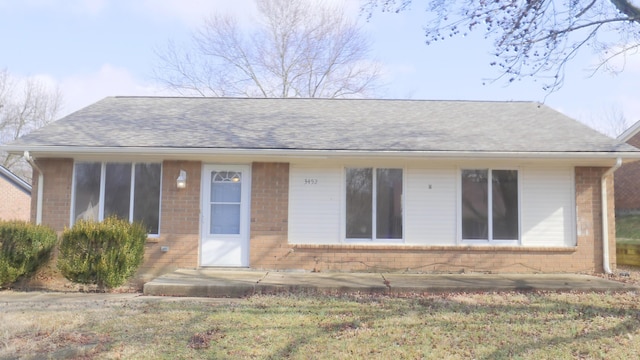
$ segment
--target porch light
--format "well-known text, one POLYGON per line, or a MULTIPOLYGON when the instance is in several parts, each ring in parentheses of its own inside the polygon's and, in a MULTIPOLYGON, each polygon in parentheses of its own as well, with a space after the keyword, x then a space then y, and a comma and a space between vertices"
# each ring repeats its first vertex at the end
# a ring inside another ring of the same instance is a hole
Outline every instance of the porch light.
POLYGON ((180 170, 179 177, 178 175, 177 182, 177 187, 178 189, 182 189, 186 188, 186 185, 187 175, 185 170, 180 170))

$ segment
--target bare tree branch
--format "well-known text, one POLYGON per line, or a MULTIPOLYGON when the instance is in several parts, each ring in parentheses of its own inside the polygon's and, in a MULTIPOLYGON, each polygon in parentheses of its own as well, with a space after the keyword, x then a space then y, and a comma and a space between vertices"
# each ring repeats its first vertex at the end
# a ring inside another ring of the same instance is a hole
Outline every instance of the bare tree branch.
MULTIPOLYGON (((427 44, 478 30, 484 32, 485 38, 493 39, 496 59, 491 65, 498 67, 509 82, 529 76, 544 76, 549 80, 542 86, 550 92, 561 88, 565 66, 581 49, 589 47, 596 51, 607 52, 596 69, 607 68, 605 64, 626 51, 610 53, 610 49, 632 49, 640 45, 640 7, 634 4, 634 0, 569 0, 565 1, 541 0, 428 0, 427 12, 435 15, 433 21, 427 20, 426 28, 427 44)), ((412 4, 413 0, 366 0, 362 10, 370 14, 379 8, 383 11, 403 11, 412 4)))
POLYGON ((381 66, 368 59, 370 43, 356 22, 346 18, 344 8, 321 2, 310 2, 302 0, 256 0, 260 17, 254 30, 248 31, 240 26, 236 19, 216 14, 207 18, 202 26, 192 36, 191 48, 178 49, 171 41, 166 49, 156 51, 161 64, 156 68, 155 77, 170 89, 182 94, 205 96, 301 97, 364 97, 376 91, 381 66))
MULTIPOLYGON (((41 82, 31 78, 21 81, 13 78, 5 68, 4 70, 0 70, 0 144, 7 143, 20 137, 55 120, 62 103, 62 95, 58 89, 51 90, 41 82)), ((0 157, 0 164, 29 181, 31 177, 30 167, 24 162, 20 156, 12 155, 1 152, 0 157)))

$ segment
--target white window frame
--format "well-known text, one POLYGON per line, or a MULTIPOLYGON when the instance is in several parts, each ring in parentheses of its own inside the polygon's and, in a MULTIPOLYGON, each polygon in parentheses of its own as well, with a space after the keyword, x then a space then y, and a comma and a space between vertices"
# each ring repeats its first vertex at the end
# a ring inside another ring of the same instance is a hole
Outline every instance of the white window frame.
POLYGON ((522 216, 521 169, 514 167, 462 167, 458 169, 457 176, 457 228, 458 234, 457 238, 458 244, 469 245, 521 245, 522 233, 522 216), (487 208, 487 239, 467 239, 463 238, 462 223, 462 213, 463 209, 462 202, 462 172, 465 170, 488 170, 488 176, 487 183, 488 189, 487 208), (517 239, 499 240, 493 239, 493 197, 492 182, 494 170, 500 170, 517 171, 518 217, 518 234, 517 239))
POLYGON ((160 236, 161 220, 162 216, 161 212, 162 206, 162 181, 163 169, 162 162, 139 162, 117 161, 97 161, 84 160, 80 161, 74 161, 71 190, 71 201, 70 226, 75 225, 75 208, 76 204, 75 200, 76 194, 76 165, 84 163, 98 163, 101 165, 98 214, 98 221, 104 221, 104 202, 106 179, 106 168, 107 164, 113 164, 117 163, 124 164, 131 164, 131 170, 130 195, 129 210, 129 222, 133 222, 134 211, 133 210, 135 198, 135 168, 136 164, 160 164, 160 191, 159 198, 158 221, 158 233, 154 234, 150 233, 146 235, 150 238, 156 238, 160 236))
POLYGON ((343 170, 342 181, 342 208, 343 212, 341 221, 342 225, 342 237, 344 241, 349 243, 366 242, 370 243, 374 242, 379 243, 404 243, 406 230, 405 225, 405 202, 406 180, 406 169, 403 167, 381 166, 377 167, 373 166, 357 166, 345 166, 343 170), (368 168, 372 169, 372 238, 347 238, 346 234, 347 222, 346 224, 347 212, 347 200, 346 179, 347 169, 364 169, 368 168), (397 239, 389 238, 377 238, 377 183, 377 169, 393 169, 402 170, 402 194, 400 199, 401 203, 402 217, 402 238, 397 239))

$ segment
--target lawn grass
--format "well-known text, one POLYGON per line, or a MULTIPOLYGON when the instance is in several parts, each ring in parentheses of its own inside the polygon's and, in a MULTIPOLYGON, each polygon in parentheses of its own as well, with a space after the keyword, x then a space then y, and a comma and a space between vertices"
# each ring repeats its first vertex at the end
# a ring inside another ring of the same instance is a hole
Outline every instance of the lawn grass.
POLYGON ((624 216, 616 216, 616 236, 617 242, 626 243, 640 243, 640 215, 628 215, 624 216))
POLYGON ((628 359, 640 357, 640 296, 634 292, 618 293, 587 293, 508 292, 468 294, 462 293, 392 297, 378 295, 300 295, 256 296, 243 300, 224 300, 188 299, 172 301, 154 299, 92 300, 90 295, 85 302, 57 302, 3 303, 1 294, 2 320, 0 324, 0 358, 42 358, 79 357, 92 359, 380 359, 628 359))

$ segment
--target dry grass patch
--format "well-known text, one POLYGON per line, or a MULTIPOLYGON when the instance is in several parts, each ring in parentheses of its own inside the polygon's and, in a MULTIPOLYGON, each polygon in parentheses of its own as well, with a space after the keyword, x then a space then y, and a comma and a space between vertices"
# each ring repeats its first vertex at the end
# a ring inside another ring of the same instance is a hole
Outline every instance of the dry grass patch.
POLYGON ((311 296, 301 295, 257 296, 242 300, 183 299, 161 299, 146 297, 110 297, 99 301, 91 294, 64 301, 4 302, 0 292, 3 320, 0 327, 0 358, 61 358, 108 359, 212 359, 299 359, 406 358, 449 359, 465 358, 488 359, 559 359, 638 358, 640 354, 640 298, 635 292, 617 293, 462 293, 392 297, 377 295, 311 296))

